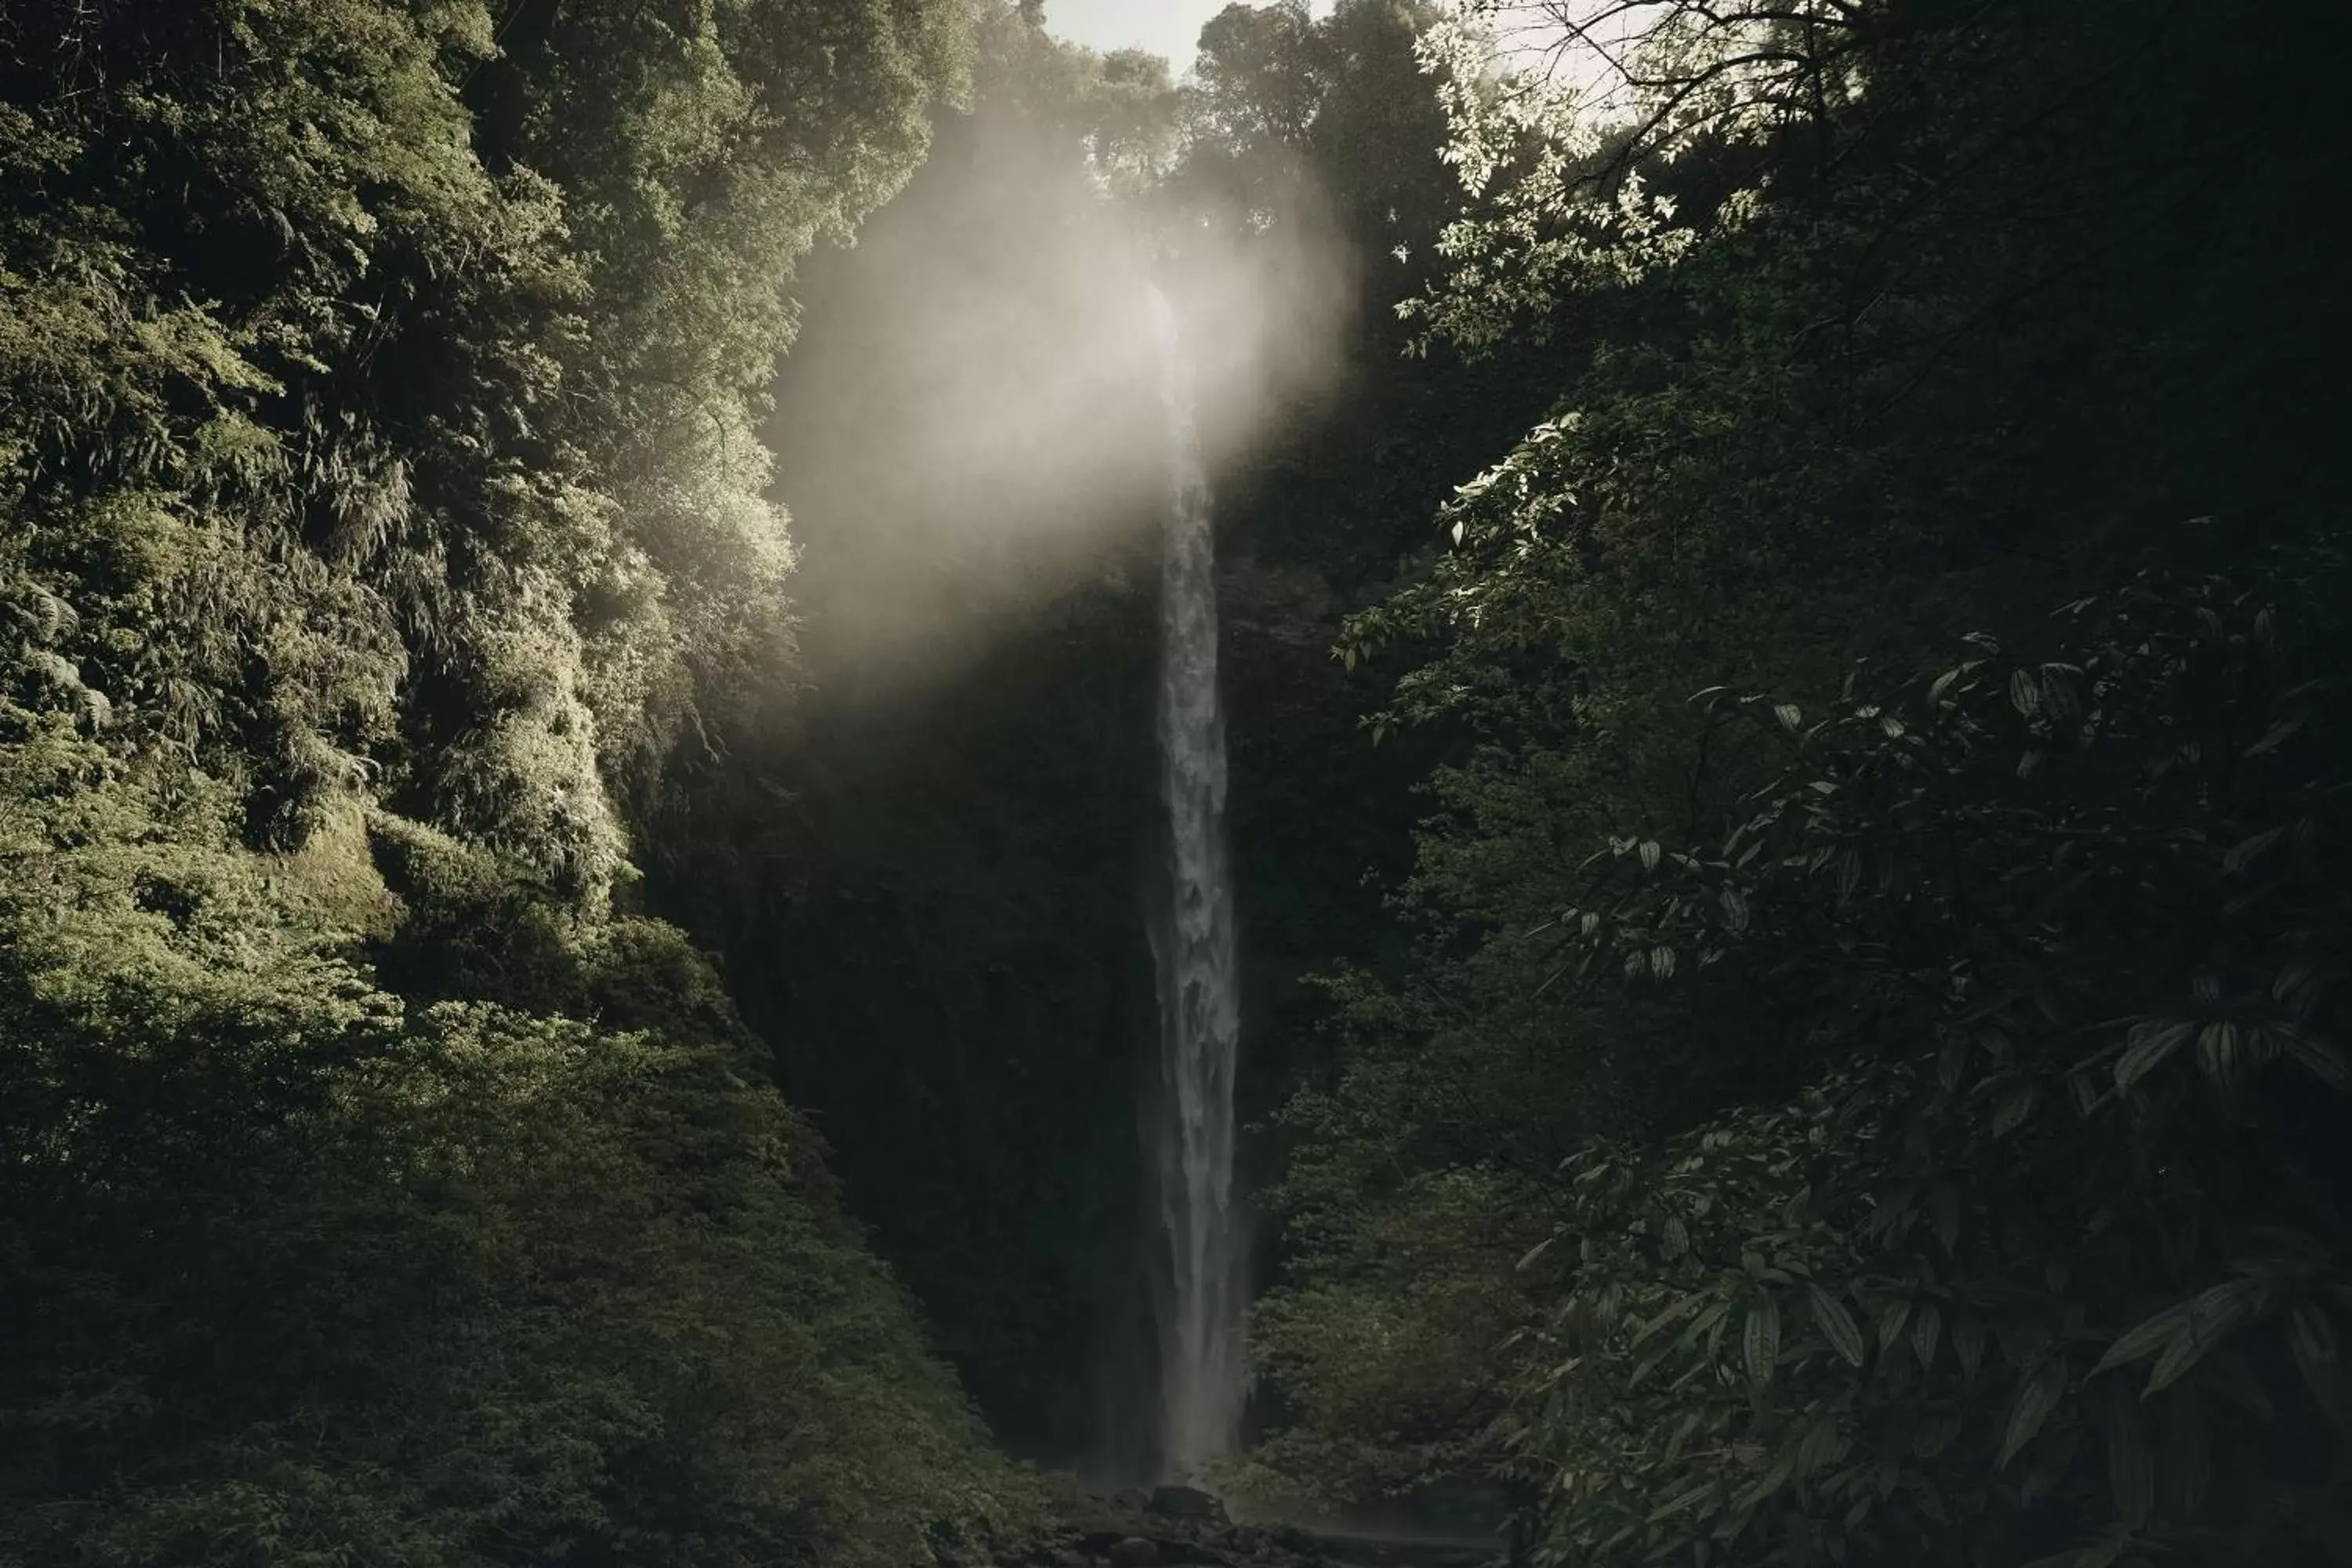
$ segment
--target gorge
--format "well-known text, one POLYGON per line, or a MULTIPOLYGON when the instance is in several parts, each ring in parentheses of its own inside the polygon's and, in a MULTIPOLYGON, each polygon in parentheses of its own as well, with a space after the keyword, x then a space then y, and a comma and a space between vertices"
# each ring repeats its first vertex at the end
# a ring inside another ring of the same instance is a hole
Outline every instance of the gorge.
POLYGON ((1116 1568, 1531 1562, 1566 1568, 2081 1568, 2352 1563, 2352 563, 2342 410, 2352 308, 2323 218, 2352 181, 2332 16, 2310 0, 1266 0, 1208 16, 1190 66, 1056 34, 1138 0, 15 0, 0 16, 0 1567, 1116 1568))

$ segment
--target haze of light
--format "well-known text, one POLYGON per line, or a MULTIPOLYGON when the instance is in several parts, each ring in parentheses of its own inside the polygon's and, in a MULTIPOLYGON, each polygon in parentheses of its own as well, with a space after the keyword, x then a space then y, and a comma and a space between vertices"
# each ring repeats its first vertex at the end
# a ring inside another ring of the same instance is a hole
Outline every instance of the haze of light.
MULTIPOLYGON (((1054 35, 1102 53, 1136 47, 1166 58, 1180 77, 1192 67, 1200 27, 1226 6, 1230 0, 1048 0, 1046 26, 1054 35)), ((1316 0, 1311 8, 1317 16, 1328 15, 1332 0, 1316 0)))
MULTIPOLYGON (((1623 0, 1528 0, 1524 4, 1503 5, 1493 19, 1503 55, 1526 68, 1559 71, 1589 91, 1616 87, 1607 58, 1591 47, 1554 52, 1568 20, 1593 27, 1592 41, 1613 53, 1646 31, 1658 6, 1623 0)), ((1181 78, 1193 67, 1201 27, 1234 0, 1047 0, 1046 26, 1053 35, 1101 53, 1137 47, 1167 58, 1173 72, 1181 78)), ((1335 0, 1311 0, 1311 10, 1318 17, 1330 14, 1335 0)))
MULTIPOLYGON (((1211 476, 1296 411, 1334 371, 1342 322, 1353 308, 1353 265, 1307 198, 1271 231, 1254 234, 1230 212, 1213 226, 1154 233, 1144 211, 1105 200, 1072 148, 1010 110, 986 110, 944 132, 930 167, 866 226, 856 252, 813 258, 802 278, 814 290, 802 339, 788 360, 772 439, 780 457, 778 489, 806 549, 796 587, 805 647, 841 695, 849 677, 878 695, 922 687, 981 657, 1012 617, 1066 602, 1081 584, 1143 581, 1154 574, 1167 478, 1159 363, 1144 306, 1153 280, 1179 305, 1211 476)), ((1098 49, 1145 47, 1189 67, 1199 28, 1225 0, 1050 0, 1045 22, 1055 35, 1098 49)), ((1643 0, 1523 0, 1507 8, 1510 47, 1552 41, 1563 17, 1639 19, 1643 0)))
POLYGON ((1148 303, 1155 282, 1181 311, 1205 460, 1214 468, 1282 418, 1330 374, 1353 288, 1341 247, 1311 204, 1269 229, 1254 229, 1233 214, 1171 226, 1100 195, 1076 147, 1008 109, 988 109, 945 130, 929 167, 863 229, 856 249, 816 258, 802 272, 808 316, 777 389, 778 490, 804 547, 796 588, 804 648, 841 700, 852 683, 884 702, 967 668, 1019 616, 1059 613, 1083 584, 1137 584, 1155 578, 1169 472, 1161 367, 1148 303))

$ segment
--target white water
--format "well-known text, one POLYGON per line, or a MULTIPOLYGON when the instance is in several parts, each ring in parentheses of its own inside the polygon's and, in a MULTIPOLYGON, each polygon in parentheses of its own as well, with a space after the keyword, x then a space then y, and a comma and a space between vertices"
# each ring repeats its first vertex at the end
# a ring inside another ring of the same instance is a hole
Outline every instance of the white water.
POLYGON ((1168 906, 1155 931, 1161 1017, 1162 1091, 1151 1132, 1171 1266, 1162 1304, 1162 1465, 1171 1479, 1197 1479, 1204 1462, 1232 1451, 1237 1442, 1244 1385, 1240 1335, 1244 1263, 1234 1192, 1234 1083, 1238 1028, 1234 925, 1223 822, 1227 771, 1217 671, 1218 630, 1211 500, 1194 430, 1192 396, 1173 310, 1155 289, 1151 302, 1161 359, 1171 468, 1164 546, 1159 729, 1168 818, 1168 906))

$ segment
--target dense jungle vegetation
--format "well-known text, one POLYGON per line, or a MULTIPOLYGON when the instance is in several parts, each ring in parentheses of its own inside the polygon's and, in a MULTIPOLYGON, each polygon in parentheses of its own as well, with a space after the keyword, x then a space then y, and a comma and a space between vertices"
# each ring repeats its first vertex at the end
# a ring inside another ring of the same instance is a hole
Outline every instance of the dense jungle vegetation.
POLYGON ((643 914, 630 844, 658 836, 667 771, 761 688, 790 678, 785 540, 758 429, 794 257, 882 201, 922 155, 930 106, 969 79, 969 26, 952 5, 402 4, 395 0, 31 4, 0 21, 0 506, 10 675, 0 719, 5 1081, 0 1083, 0 1559, 27 1563, 907 1563, 1015 1521, 1031 1500, 841 1208, 816 1136, 772 1087, 766 1055, 681 933, 643 914))
POLYGON ((1207 25, 1194 68, 1060 43, 1036 0, 6 0, 0 22, 0 1564, 961 1563, 1050 1555, 1053 1465, 1148 1468, 1150 1229, 1134 1108, 1156 1026, 1137 868, 1152 840, 1155 507, 1115 455, 1162 449, 1156 406, 1081 377, 1033 444, 957 440, 1090 352, 1139 245, 1173 281, 1216 265, 1281 285, 1279 394, 1203 411, 1219 497, 1251 1185, 1263 1194, 1251 1441, 1219 1482, 1263 1500, 1507 1499, 1515 1558, 1570 1565, 2332 1563, 2352 1561, 2352 1067, 2341 981, 2352 945, 2343 274, 2331 220, 2351 182, 2329 11, 2311 0, 1710 0, 1234 5, 1207 25))

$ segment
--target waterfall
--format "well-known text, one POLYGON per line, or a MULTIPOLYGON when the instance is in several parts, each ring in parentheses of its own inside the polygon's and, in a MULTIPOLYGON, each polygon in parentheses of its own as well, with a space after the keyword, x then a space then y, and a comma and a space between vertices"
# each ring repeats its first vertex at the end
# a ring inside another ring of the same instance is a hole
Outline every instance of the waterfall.
POLYGON ((1161 1309, 1162 1465, 1172 1479, 1197 1479, 1202 1463, 1231 1451, 1237 1441, 1244 1385, 1240 1337, 1244 1258, 1234 1199, 1234 1076, 1238 1026, 1234 925, 1223 819, 1227 777, 1224 735, 1218 690, 1218 629, 1211 502, 1194 428, 1192 395, 1173 309, 1156 289, 1151 301, 1160 355, 1171 463, 1164 547, 1159 731, 1168 823, 1167 904, 1155 928, 1161 1028, 1162 1092, 1150 1127, 1170 1263, 1161 1309))

